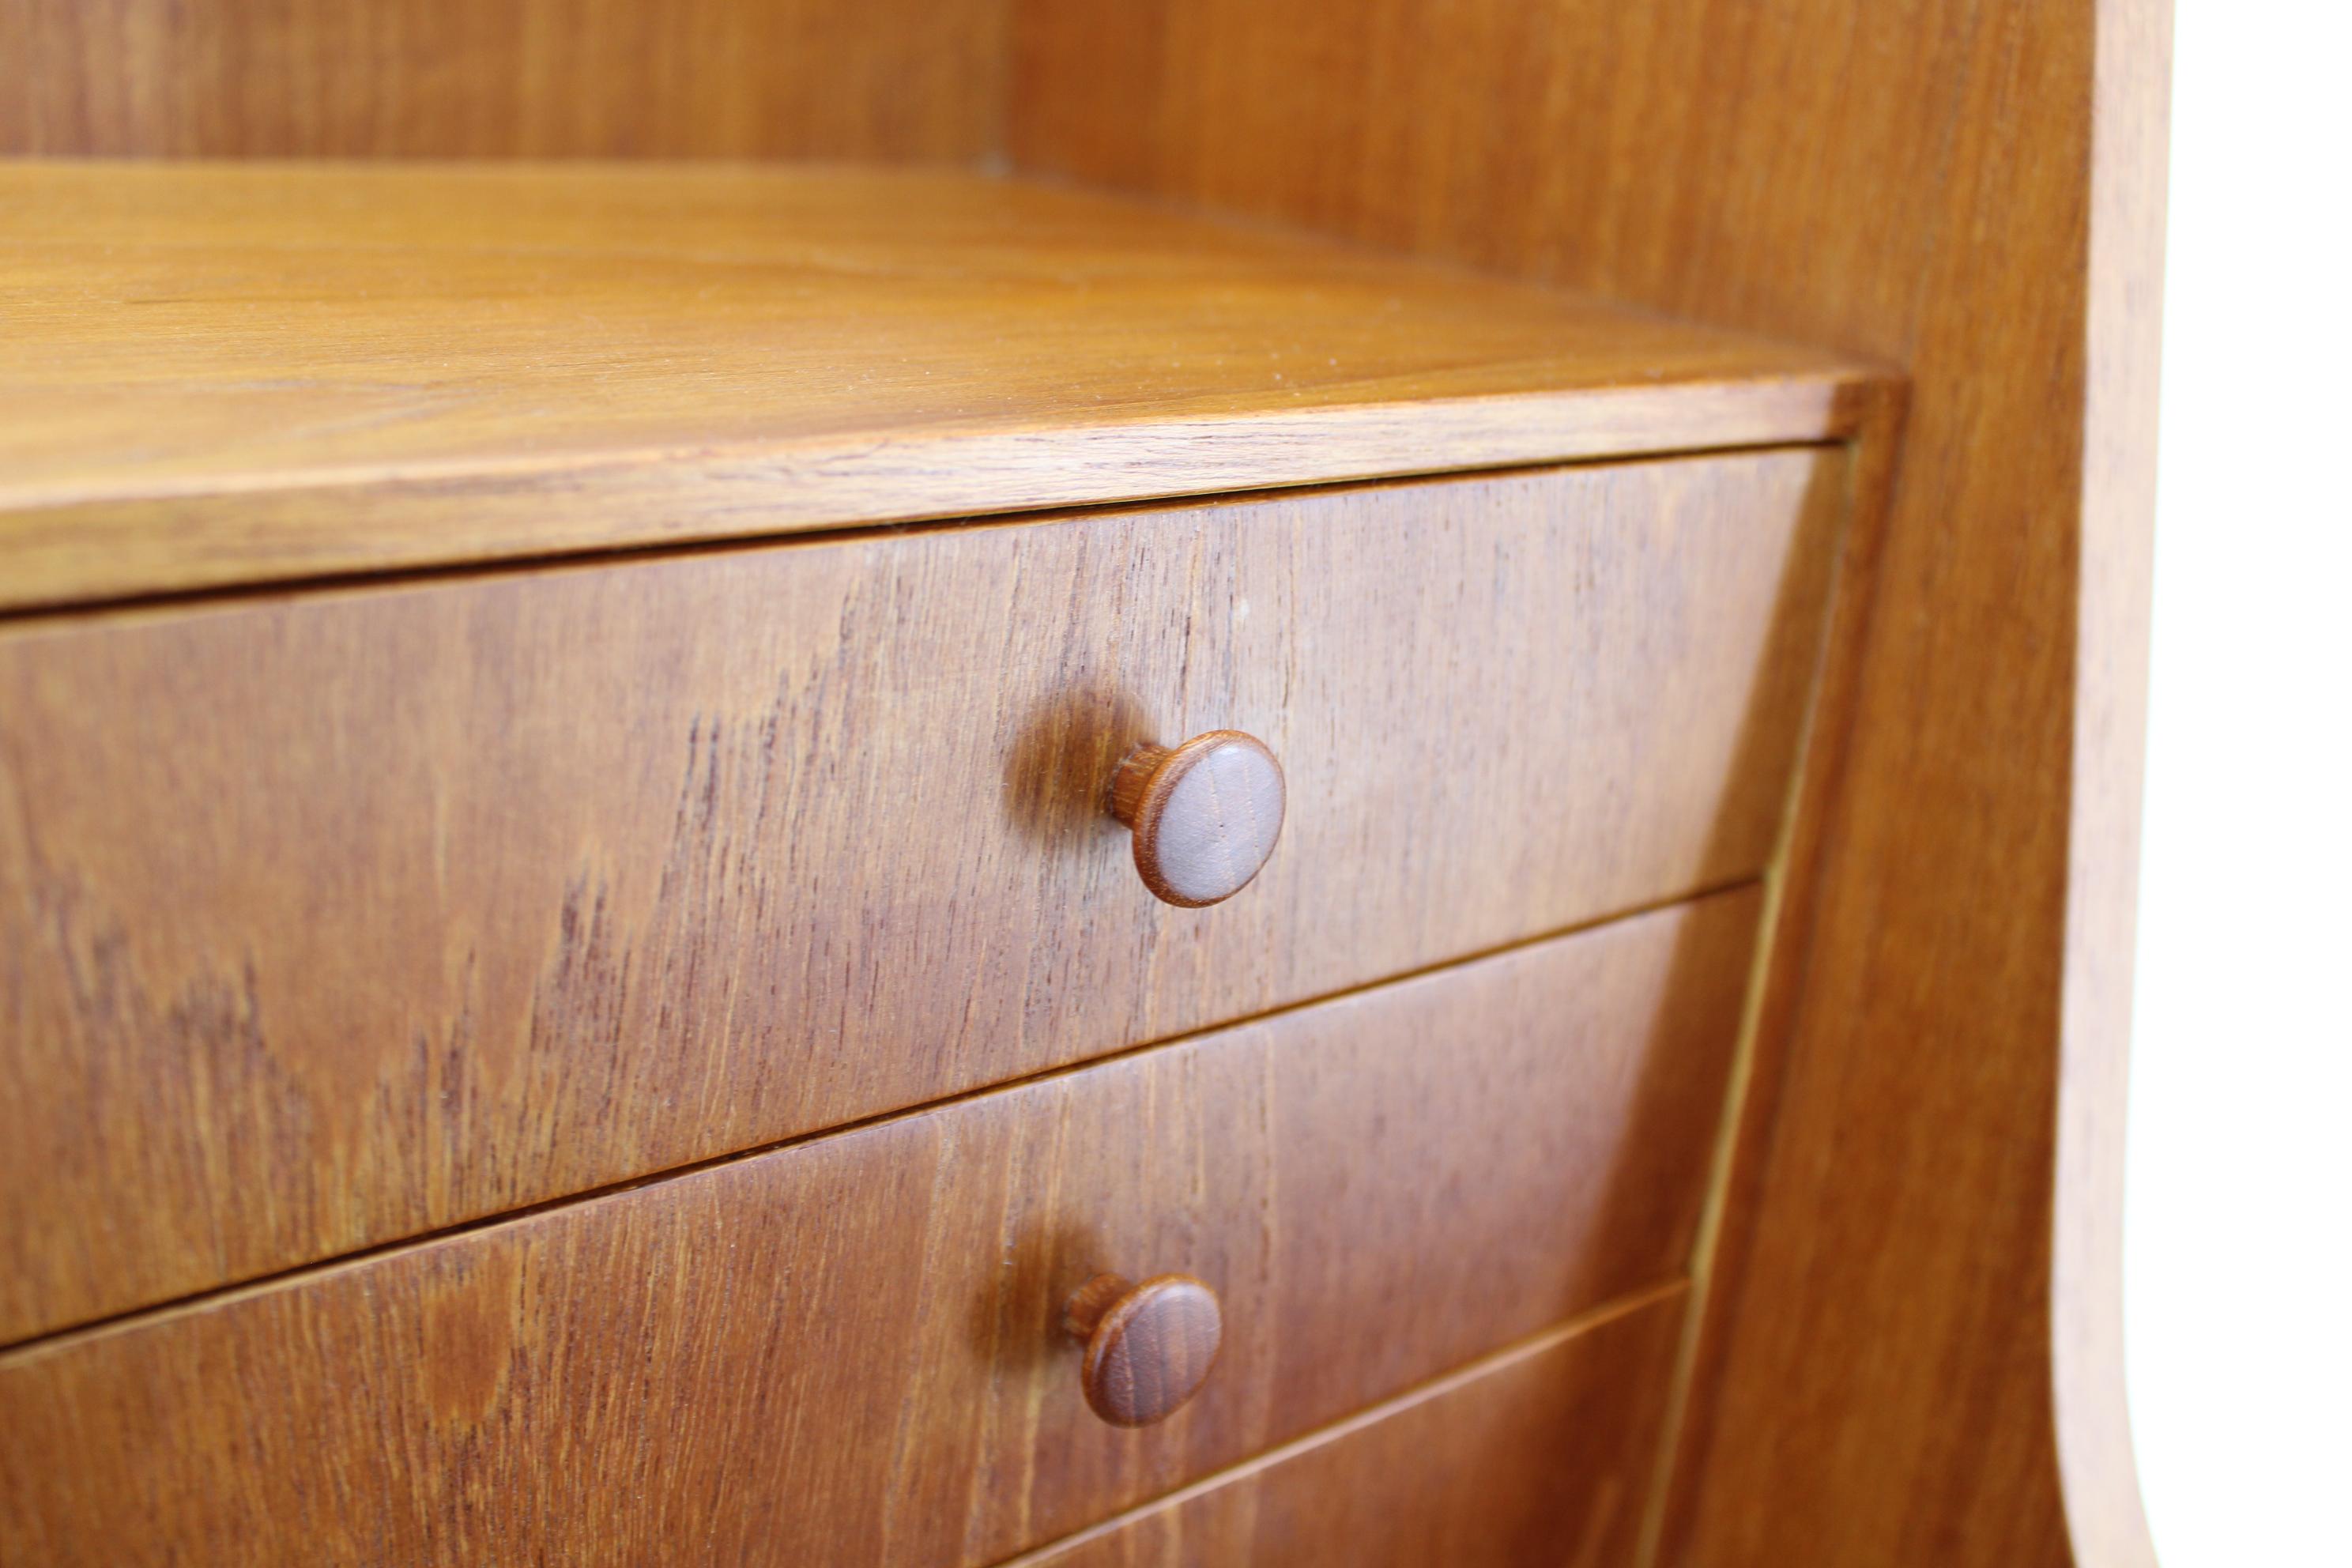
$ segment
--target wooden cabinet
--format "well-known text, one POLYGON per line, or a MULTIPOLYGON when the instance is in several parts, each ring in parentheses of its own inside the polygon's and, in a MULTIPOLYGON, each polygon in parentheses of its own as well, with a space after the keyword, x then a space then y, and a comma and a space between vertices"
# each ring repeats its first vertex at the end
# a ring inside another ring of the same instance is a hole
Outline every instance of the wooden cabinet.
POLYGON ((2123 1401, 2118 1234, 2164 204, 2167 0, 1790 0, 1775 5, 1344 0, 34 0, 0 5, 0 1539, 8 1559, 478 1561, 486 1553, 908 1563, 1625 1564, 1629 1568, 2152 1568, 2123 1401), (1675 1068, 1659 1136, 1603 1062, 1675 1068), (1454 1018, 1415 999, 1538 971, 1454 1018), (1087 1136, 1038 1141, 1008 1108, 1052 1103, 1087 1136), (1538 1049, 1604 1023, 1613 1057, 1538 1049))
POLYGON ((1802 868, 1833 791, 1900 386, 1849 357, 1306 237, 977 173, 863 169, 100 167, 0 166, 13 233, 0 280, 57 299, 0 353, 0 1559, 35 1563, 814 1562, 858 1564, 1631 1562, 1654 1530, 1764 1038, 1808 937, 1802 868))

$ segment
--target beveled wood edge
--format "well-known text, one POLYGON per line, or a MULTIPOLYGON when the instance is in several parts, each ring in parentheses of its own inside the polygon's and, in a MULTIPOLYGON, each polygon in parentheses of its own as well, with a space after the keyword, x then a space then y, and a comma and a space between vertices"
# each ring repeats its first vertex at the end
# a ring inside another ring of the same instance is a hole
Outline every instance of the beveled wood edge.
POLYGON ((1042 429, 935 430, 869 440, 631 454, 493 471, 354 473, 327 483, 96 499, 34 498, 0 505, 0 613, 64 610, 152 597, 794 534, 882 524, 989 519, 1029 512, 1611 458, 1629 458, 1846 439, 1890 372, 1840 361, 1811 374, 1331 406, 1242 416, 1201 416, 1042 429))
POLYGON ((1616 1299, 1496 1350, 1380 1402, 1355 1411, 1315 1430, 1139 1503, 1001 1563, 997 1568, 1037 1568, 1089 1542, 1112 1534, 1138 1521, 1355 1434, 1395 1415, 1555 1349, 1568 1342, 1652 1307, 1670 1302, 1689 1289, 1689 1280, 1677 1277, 1616 1299))

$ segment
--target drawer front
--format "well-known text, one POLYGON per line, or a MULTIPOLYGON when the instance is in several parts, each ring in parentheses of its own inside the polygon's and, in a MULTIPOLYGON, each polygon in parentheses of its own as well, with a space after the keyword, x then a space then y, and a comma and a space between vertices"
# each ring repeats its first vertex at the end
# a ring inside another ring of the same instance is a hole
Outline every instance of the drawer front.
POLYGON ((1630 1568, 1636 1559, 1642 1510, 1657 1468, 1657 1437, 1683 1302, 1680 1293, 1543 1342, 1358 1423, 1350 1423, 1202 1489, 1045 1549, 1006 1568, 1630 1568))
POLYGON ((1844 469, 1842 453, 1799 448, 849 540, 19 627, 0 641, 0 1072, 15 1126, 0 1148, 0 1341, 1015 1079, 1750 876, 1769 856, 1814 665, 1844 469), (1288 774, 1288 821, 1257 882, 1214 909, 1171 909, 1145 891, 1103 790, 1129 748, 1230 726, 1263 739, 1288 774))
POLYGON ((0 1561, 122 1564, 165 1560, 982 1563, 1064 1535, 1580 1313, 1677 1280, 1685 1266, 1728 1069, 1760 899, 1748 888, 1212 1035, 16 1352, 0 1365, 0 1561), (1071 1293, 1099 1272, 1196 1275, 1223 1304, 1223 1348, 1200 1394, 1156 1426, 1113 1428, 1089 1411, 1062 1317, 1071 1293))

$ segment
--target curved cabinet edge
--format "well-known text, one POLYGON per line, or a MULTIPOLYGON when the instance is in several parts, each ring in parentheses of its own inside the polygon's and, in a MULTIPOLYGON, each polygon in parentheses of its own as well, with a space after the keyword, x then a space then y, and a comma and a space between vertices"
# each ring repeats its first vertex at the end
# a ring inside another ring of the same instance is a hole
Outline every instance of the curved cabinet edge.
POLYGON ((2126 1394, 2121 1247, 2133 964, 2146 731, 2171 51, 2170 0, 2098 0, 2094 58, 2086 384, 2073 768, 2053 1243, 2052 1341, 2053 1408, 2061 1484, 2074 1557, 2084 1568, 2154 1568, 2156 1557, 2138 1481, 2126 1394))

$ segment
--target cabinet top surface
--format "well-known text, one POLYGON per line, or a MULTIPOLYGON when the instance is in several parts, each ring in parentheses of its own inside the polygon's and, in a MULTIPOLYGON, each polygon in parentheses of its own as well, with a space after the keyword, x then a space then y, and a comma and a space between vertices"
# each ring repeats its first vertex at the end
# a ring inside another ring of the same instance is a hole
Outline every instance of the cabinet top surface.
POLYGON ((777 531, 1838 434, 1858 367, 1835 356, 1327 242, 1049 185, 945 171, 730 165, 15 163, 0 176, 0 607, 777 531))

